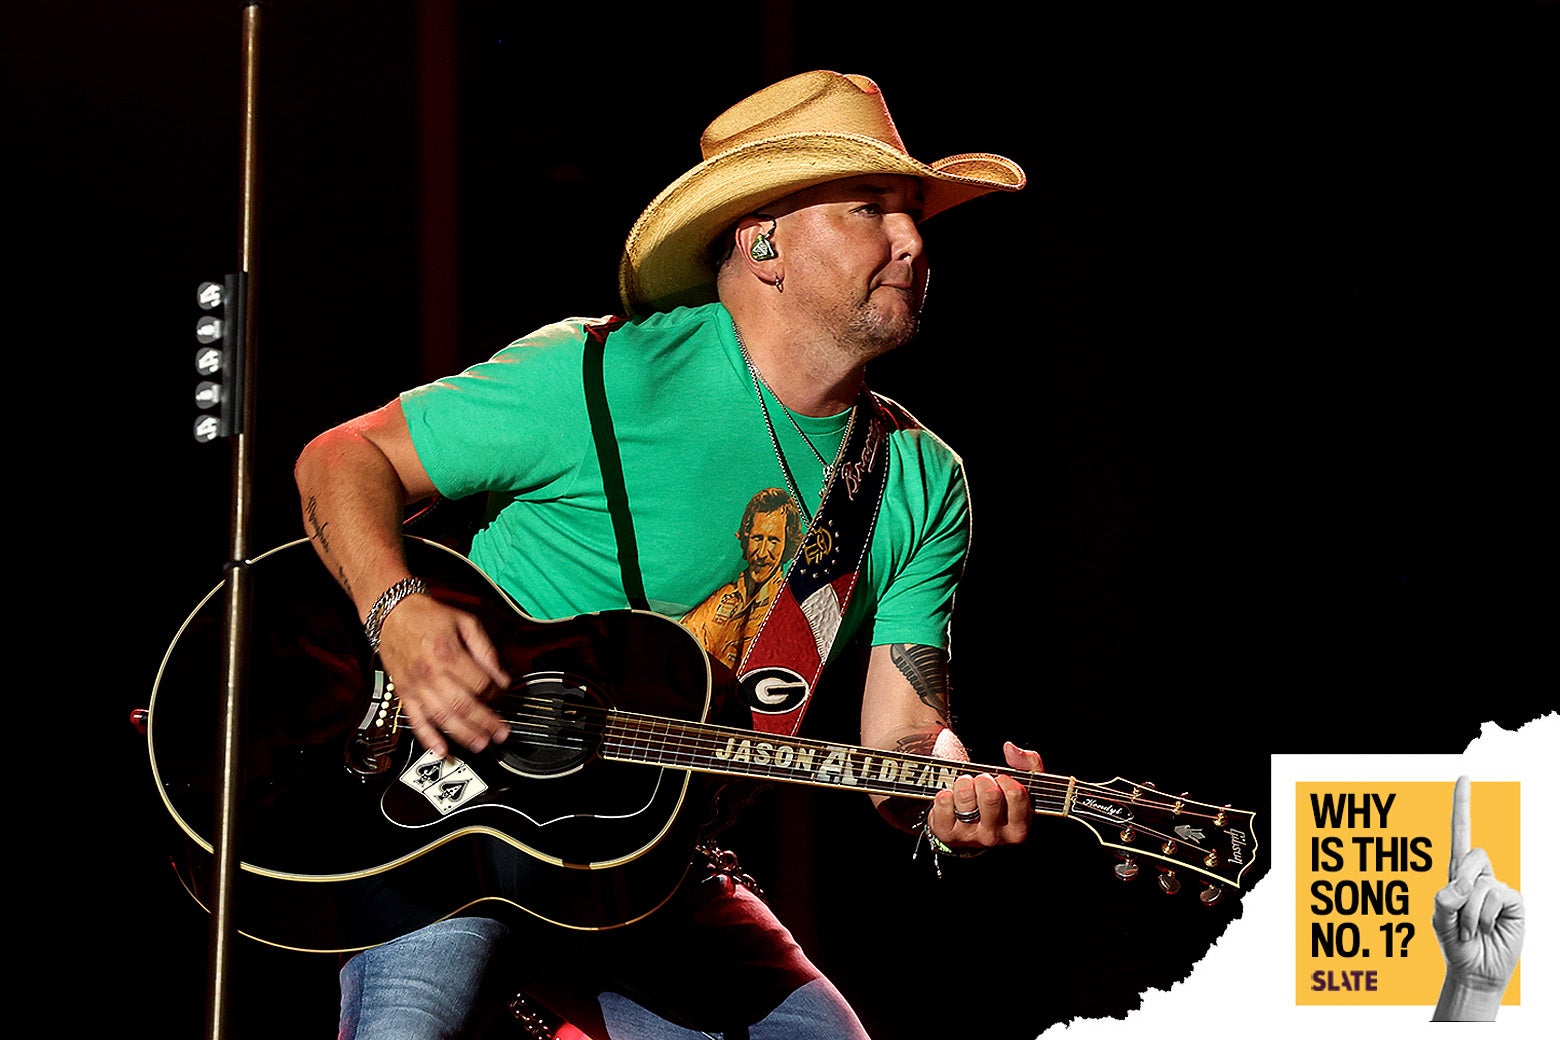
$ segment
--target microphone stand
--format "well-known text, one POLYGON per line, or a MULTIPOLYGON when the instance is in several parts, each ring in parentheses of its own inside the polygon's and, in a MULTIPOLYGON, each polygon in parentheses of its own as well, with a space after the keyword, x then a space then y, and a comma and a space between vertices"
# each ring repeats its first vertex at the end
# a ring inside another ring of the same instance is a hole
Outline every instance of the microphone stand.
POLYGON ((229 563, 227 569, 223 669, 225 697, 221 741, 221 777, 214 846, 214 898, 211 916, 210 979, 208 994, 208 1037, 218 1040, 225 1034, 229 1016, 229 960, 237 934, 231 907, 236 865, 244 679, 247 671, 251 594, 248 549, 251 497, 252 450, 250 433, 255 396, 255 269, 258 193, 257 87, 261 4, 253 1, 243 6, 240 242, 238 275, 229 278, 227 295, 235 307, 225 323, 227 389, 223 391, 221 433, 230 439, 233 457, 229 563))

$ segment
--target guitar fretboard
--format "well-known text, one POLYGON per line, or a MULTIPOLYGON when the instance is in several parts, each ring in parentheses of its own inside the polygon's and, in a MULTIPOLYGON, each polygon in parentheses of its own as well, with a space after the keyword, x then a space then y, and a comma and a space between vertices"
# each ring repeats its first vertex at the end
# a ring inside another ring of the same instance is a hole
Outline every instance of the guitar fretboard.
POLYGON ((1036 811, 1065 816, 1074 784, 1071 778, 976 765, 959 761, 877 751, 841 744, 752 731, 609 711, 600 752, 612 760, 727 775, 740 775, 780 782, 829 787, 845 787, 882 795, 932 799, 964 773, 983 772, 1012 776, 1029 789, 1036 811))

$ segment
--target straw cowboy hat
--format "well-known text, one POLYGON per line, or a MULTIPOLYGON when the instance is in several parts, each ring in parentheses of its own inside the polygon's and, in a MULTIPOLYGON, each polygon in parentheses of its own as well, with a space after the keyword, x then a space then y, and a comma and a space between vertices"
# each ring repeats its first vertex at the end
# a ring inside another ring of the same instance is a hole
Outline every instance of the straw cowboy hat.
POLYGON ((950 207, 994 191, 1014 191, 1024 187, 1026 175, 1014 161, 990 153, 964 153, 926 164, 909 156, 875 82, 863 76, 815 70, 782 80, 735 104, 708 126, 701 138, 702 161, 663 190, 642 213, 628 235, 619 270, 620 295, 629 313, 637 314, 714 300, 714 274, 707 254, 710 245, 732 222, 776 199, 830 180, 877 173, 920 177, 925 193, 924 220, 950 207))

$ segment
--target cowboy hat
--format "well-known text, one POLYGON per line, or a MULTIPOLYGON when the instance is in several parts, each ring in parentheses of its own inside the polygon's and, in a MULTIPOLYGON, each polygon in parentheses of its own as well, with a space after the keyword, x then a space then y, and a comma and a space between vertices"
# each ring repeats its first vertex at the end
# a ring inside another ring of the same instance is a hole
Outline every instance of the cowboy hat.
POLYGON ((743 216, 776 199, 828 181, 867 174, 896 174, 921 178, 926 199, 922 219, 991 191, 1016 191, 1025 185, 1026 175, 1014 161, 990 153, 964 153, 925 164, 909 156, 875 82, 863 76, 815 70, 784 79, 737 103, 713 121, 701 136, 702 161, 665 188, 641 214, 628 235, 619 269, 620 296, 629 313, 643 313, 714 300, 716 294, 708 247, 723 230, 743 216))

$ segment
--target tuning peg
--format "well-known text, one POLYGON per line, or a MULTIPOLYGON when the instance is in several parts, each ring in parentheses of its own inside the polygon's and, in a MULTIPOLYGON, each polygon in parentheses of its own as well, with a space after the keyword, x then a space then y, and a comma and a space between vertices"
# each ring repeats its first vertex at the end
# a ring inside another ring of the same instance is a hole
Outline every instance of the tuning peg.
POLYGON ((1131 855, 1116 857, 1121 861, 1113 868, 1116 875, 1120 880, 1131 881, 1139 874, 1140 868, 1131 855))
POLYGON ((1224 898, 1225 890, 1222 885, 1208 883, 1199 894, 1199 900, 1205 906, 1214 906, 1224 898))
POLYGON ((1181 888, 1181 884, 1174 870, 1166 870, 1161 872, 1158 878, 1158 884, 1162 891, 1170 895, 1178 894, 1181 888))

